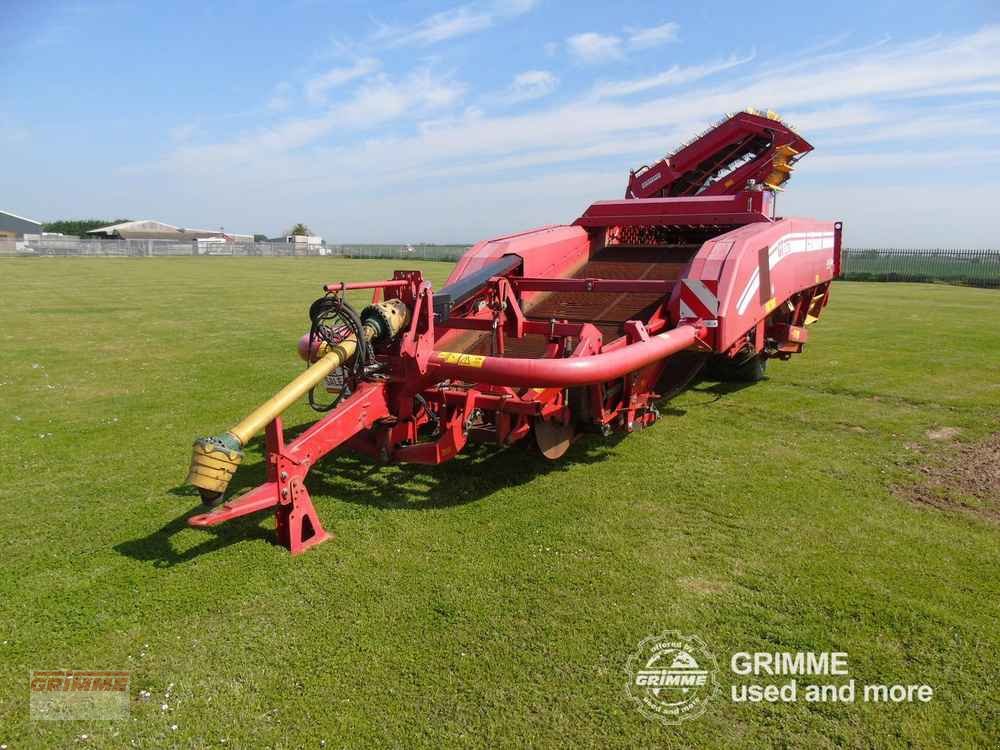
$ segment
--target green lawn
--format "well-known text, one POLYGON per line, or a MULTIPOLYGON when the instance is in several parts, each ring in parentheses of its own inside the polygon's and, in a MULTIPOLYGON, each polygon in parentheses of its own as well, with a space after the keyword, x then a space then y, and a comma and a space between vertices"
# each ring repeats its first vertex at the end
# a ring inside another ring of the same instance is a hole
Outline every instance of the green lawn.
MULTIPOLYGON (((839 283, 803 357, 770 364, 768 381, 738 391, 705 381, 669 404, 656 427, 621 440, 584 439, 555 465, 519 449, 474 452, 441 467, 376 467, 348 455, 333 457, 310 475, 317 510, 335 539, 295 559, 272 542, 273 518, 266 514, 205 531, 184 526, 198 498, 183 486, 193 437, 221 431, 301 370, 294 348, 322 282, 387 277, 396 262, 314 259, 29 259, 0 261, 0 405, 2 561, 0 584, 0 741, 10 750, 38 747, 360 747, 377 746, 754 747, 991 746, 1000 744, 1000 525, 980 515, 908 503, 891 490, 917 480, 919 466, 1000 429, 1000 292, 932 285, 839 283), (936 695, 930 704, 730 704, 728 655, 756 651, 846 651, 857 682, 930 683, 936 695), (667 629, 700 635, 717 656, 724 690, 702 717, 671 728, 644 718, 625 697, 626 661, 641 639, 667 629), (28 671, 60 668, 132 670, 132 718, 117 722, 32 722, 28 716, 28 671), (927 431, 958 428, 951 440, 930 440, 927 431)), ((439 287, 451 265, 425 263, 424 271, 439 287)), ((259 448, 248 454, 243 476, 261 477, 259 448)), ((287 415, 289 426, 311 418, 306 406, 287 415)))

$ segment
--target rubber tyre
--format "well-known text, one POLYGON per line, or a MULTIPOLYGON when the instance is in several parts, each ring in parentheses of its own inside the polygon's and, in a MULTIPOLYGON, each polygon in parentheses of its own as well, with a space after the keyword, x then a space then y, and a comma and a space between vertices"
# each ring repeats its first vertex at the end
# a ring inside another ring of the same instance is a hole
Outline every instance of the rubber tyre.
POLYGON ((739 366, 733 368, 733 380, 739 382, 757 382, 765 379, 767 359, 758 354, 739 366))
POLYGON ((706 374, 709 378, 725 382, 741 382, 748 383, 759 382, 765 378, 767 360, 758 353, 738 365, 726 357, 713 358, 706 369, 706 374))

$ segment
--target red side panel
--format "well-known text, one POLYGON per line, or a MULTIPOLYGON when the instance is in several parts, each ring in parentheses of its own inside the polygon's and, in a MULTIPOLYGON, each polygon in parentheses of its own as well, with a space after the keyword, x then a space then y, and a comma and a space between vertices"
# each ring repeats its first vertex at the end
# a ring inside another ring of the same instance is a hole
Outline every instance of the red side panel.
POLYGON ((516 254, 524 260, 522 275, 532 277, 564 277, 587 260, 590 244, 587 232, 579 227, 554 225, 522 233, 479 242, 468 251, 456 264, 445 284, 450 284, 470 273, 474 272, 505 255, 516 254))
POLYGON ((776 222, 746 225, 705 243, 693 259, 679 286, 673 292, 670 303, 671 315, 679 321, 701 318, 709 328, 715 328, 715 350, 723 351, 796 292, 833 280, 835 272, 835 223, 803 219, 785 219, 776 222), (714 319, 711 314, 713 307, 717 312, 714 319))
POLYGON ((573 224, 580 226, 589 227, 672 225, 731 225, 770 221, 774 199, 770 192, 758 191, 745 191, 732 195, 701 197, 634 199, 610 201, 599 201, 591 205, 573 224))

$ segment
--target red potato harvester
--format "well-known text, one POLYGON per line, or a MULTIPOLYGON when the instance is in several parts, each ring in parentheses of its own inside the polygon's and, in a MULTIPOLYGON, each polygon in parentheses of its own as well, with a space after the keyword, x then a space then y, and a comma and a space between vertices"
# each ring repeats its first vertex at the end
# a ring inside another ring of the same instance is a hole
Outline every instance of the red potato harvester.
POLYGON ((657 403, 679 392, 706 364, 719 379, 753 381, 761 378, 768 358, 786 359, 802 350, 809 329, 828 302, 831 281, 839 274, 841 223, 775 216, 774 197, 811 145, 773 113, 750 111, 730 116, 670 156, 631 173, 625 199, 595 202, 573 224, 551 226, 477 243, 457 263, 443 289, 436 293, 418 271, 397 271, 390 281, 329 284, 310 310, 311 330, 298 347, 309 368, 225 434, 196 440, 188 480, 211 506, 221 500, 251 438, 265 430, 267 482, 188 521, 202 528, 275 507, 279 541, 295 555, 327 539, 304 482, 310 467, 342 444, 382 462, 440 463, 456 456, 470 440, 504 446, 530 439, 547 458, 560 459, 577 434, 636 430, 658 420, 657 403), (286 443, 280 414, 305 395, 325 415, 293 440, 286 443), (343 298, 346 290, 373 289, 373 303, 358 314, 343 298), (313 392, 324 381, 334 401, 318 405, 313 392))

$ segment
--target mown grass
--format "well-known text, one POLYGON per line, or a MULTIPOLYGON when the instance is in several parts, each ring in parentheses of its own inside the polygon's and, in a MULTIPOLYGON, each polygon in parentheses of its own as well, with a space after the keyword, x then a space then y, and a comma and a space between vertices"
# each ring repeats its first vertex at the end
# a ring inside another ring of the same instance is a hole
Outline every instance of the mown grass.
MULTIPOLYGON (((349 455, 334 456, 311 475, 311 491, 333 541, 294 559, 272 542, 273 520, 264 514, 205 532, 184 526, 198 499, 182 487, 192 437, 223 429, 300 370, 293 347, 323 281, 387 277, 393 261, 178 259, 10 260, 0 265, 2 359, 0 363, 0 511, 4 543, 0 584, 0 741, 11 750, 28 747, 361 747, 520 746, 892 747, 995 746, 999 743, 1000 527, 986 520, 909 504, 892 493, 926 456, 946 449, 925 437, 928 430, 954 426, 967 442, 998 429, 1000 390, 1000 293, 932 285, 839 284, 804 356, 770 366, 768 381, 740 390, 705 381, 669 404, 660 424, 622 440, 583 439, 562 463, 550 464, 521 450, 475 452, 440 467, 374 467, 349 455), (930 683, 936 692, 930 704, 731 705, 724 693, 700 719, 670 728, 640 716, 625 695, 625 664, 641 638, 668 629, 701 635, 719 659, 723 686, 746 680, 728 673, 728 656, 737 651, 847 651, 851 675, 860 683, 930 683), (123 722, 31 722, 28 717, 29 669, 126 668, 133 672, 131 719, 123 722)), ((261 478, 259 448, 248 456, 242 483, 261 478)), ((439 286, 450 265, 426 263, 423 270, 439 286)), ((298 406, 286 419, 291 426, 311 418, 298 406)))

